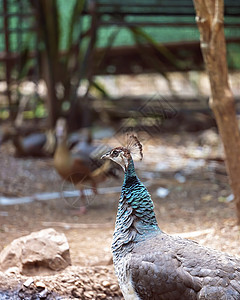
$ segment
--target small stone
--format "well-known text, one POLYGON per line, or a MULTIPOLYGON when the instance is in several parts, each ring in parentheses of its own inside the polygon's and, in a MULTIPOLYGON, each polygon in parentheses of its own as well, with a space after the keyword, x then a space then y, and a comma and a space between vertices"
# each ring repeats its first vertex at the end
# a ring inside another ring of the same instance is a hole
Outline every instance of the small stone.
POLYGON ((110 287, 110 282, 106 280, 105 279, 102 283, 103 286, 106 287, 110 287))
POLYGON ((46 287, 44 283, 40 281, 37 281, 35 284, 37 288, 45 289, 45 287, 46 287))
POLYGON ((85 296, 83 297, 86 297, 88 299, 95 299, 96 294, 95 293, 91 291, 86 291, 88 292, 85 291, 83 295, 85 296))
POLYGON ((13 275, 19 275, 20 272, 18 267, 11 267, 7 269, 5 273, 7 275, 13 276, 11 275, 15 274, 13 275))
POLYGON ((115 284, 110 286, 110 290, 114 292, 118 290, 119 289, 118 285, 115 284))
POLYGON ((67 280, 67 283, 75 283, 76 279, 72 278, 72 279, 67 280))
POLYGON ((43 289, 38 295, 40 299, 45 299, 46 298, 48 294, 48 290, 47 289, 43 289))
POLYGON ((29 278, 23 283, 24 287, 28 287, 27 288, 34 282, 33 278, 29 277, 31 278, 29 278))
POLYGON ((71 292, 72 296, 76 298, 81 298, 82 297, 83 289, 81 289, 73 288, 71 292))
POLYGON ((75 281, 75 283, 74 283, 76 287, 80 287, 84 285, 83 284, 81 281, 75 281))
POLYGON ((107 295, 106 297, 106 294, 102 293, 98 293, 97 296, 97 298, 102 299, 106 299, 107 295))
POLYGON ((102 290, 102 285, 101 285, 98 283, 97 282, 94 286, 94 289, 98 290, 102 290))

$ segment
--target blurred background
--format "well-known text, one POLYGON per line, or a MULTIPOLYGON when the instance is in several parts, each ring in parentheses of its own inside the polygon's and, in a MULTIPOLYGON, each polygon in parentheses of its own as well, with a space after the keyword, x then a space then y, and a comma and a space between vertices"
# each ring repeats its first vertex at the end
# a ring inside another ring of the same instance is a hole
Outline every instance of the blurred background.
MULTIPOLYGON (((46 128, 53 128, 58 117, 63 116, 67 118, 70 130, 96 125, 117 125, 147 99, 159 93, 179 111, 208 111, 207 102, 209 91, 199 44, 199 34, 195 21, 195 13, 192 1, 173 1, 169 4, 165 1, 135 1, 131 3, 114 1, 27 1, 1 0, 0 56, 1 72, 1 97, 0 118, 2 122, 7 121, 20 128, 30 123, 37 129, 42 126, 46 128)), ((233 1, 225 1, 225 31, 227 43, 227 54, 229 69, 235 74, 240 67, 239 50, 239 5, 233 1)), ((237 97, 239 87, 233 79, 233 91, 237 97)))
MULTIPOLYGON (((103 165, 99 160, 100 154, 113 146, 124 145, 127 132, 136 132, 143 144, 144 160, 140 163, 136 162, 139 176, 151 193, 160 227, 168 233, 176 233, 197 240, 201 243, 234 254, 239 254, 239 229, 236 224, 235 209, 224 163, 224 155, 215 120, 208 104, 210 88, 200 48, 200 35, 196 24, 194 7, 192 0, 134 0, 130 2, 125 0, 0 0, 0 202, 0 250, 15 238, 46 227, 52 227, 65 233, 69 241, 73 265, 93 266, 107 263, 111 260, 110 245, 123 173, 113 165, 103 165), (102 249, 92 245, 103 244, 102 249)), ((233 0, 226 0, 225 5, 225 17, 224 21, 230 84, 239 114, 240 88, 240 4, 233 0)))

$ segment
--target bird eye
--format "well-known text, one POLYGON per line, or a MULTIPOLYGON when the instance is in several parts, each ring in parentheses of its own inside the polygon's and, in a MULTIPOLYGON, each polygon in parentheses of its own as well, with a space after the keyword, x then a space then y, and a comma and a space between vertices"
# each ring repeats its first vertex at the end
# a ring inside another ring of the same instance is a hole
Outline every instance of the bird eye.
POLYGON ((117 157, 119 153, 118 151, 114 150, 112 153, 112 155, 113 157, 117 157))

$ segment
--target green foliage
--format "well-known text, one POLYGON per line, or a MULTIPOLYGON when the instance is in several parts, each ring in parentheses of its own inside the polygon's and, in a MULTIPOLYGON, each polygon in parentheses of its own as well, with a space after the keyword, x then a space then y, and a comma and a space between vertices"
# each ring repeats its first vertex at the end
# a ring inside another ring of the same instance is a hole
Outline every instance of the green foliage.
MULTIPOLYGON (((46 80, 48 88, 54 93, 49 96, 49 101, 55 102, 56 108, 59 114, 74 110, 77 102, 77 91, 82 79, 87 79, 87 68, 89 60, 89 50, 91 18, 82 14, 86 0, 32 0, 18 1, 8 0, 9 12, 13 13, 18 11, 20 1, 24 12, 28 13, 33 7, 39 13, 38 26, 40 36, 38 42, 34 33, 24 30, 32 26, 35 22, 34 18, 25 19, 23 23, 17 16, 12 16, 9 20, 9 28, 19 28, 22 33, 20 41, 17 32, 10 34, 10 51, 21 53, 20 62, 14 69, 14 78, 19 82, 25 79, 36 67, 36 62, 29 57, 37 42, 38 49, 41 59, 40 66, 37 66, 40 76, 46 80), (50 67, 47 75, 46 71, 46 65, 50 67)), ((164 46, 164 42, 188 41, 199 40, 199 33, 196 26, 187 27, 155 26, 140 27, 132 26, 120 27, 114 25, 101 27, 98 31, 95 47, 102 47, 101 54, 95 65, 99 66, 112 47, 119 46, 137 45, 142 58, 155 67, 164 77, 163 65, 159 58, 146 52, 143 46, 148 44, 165 58, 175 69, 181 69, 187 61, 191 65, 191 57, 187 57, 184 62, 177 58, 164 46)), ((125 17, 127 22, 157 22, 161 23, 174 22, 175 17, 153 16, 136 16, 130 15, 125 17)), ((228 60, 230 68, 240 68, 239 53, 239 46, 235 44, 228 44, 228 60)), ((87 92, 91 91, 98 96, 110 97, 105 88, 94 79, 88 82, 87 92)), ((35 98, 37 108, 32 114, 37 117, 46 116, 46 112, 41 101, 35 98)), ((239 28, 225 28, 226 37, 235 38, 239 37, 239 28)), ((180 20, 190 24, 196 24, 193 15, 180 20)), ((4 51, 4 36, 0 34, 0 51, 4 51)), ((231 18, 229 22, 236 23, 238 19, 231 18)), ((112 17, 105 15, 105 21, 112 17)), ((0 22, 0 29, 3 29, 3 22, 0 22)), ((6 112, 2 111, 1 115, 6 117, 6 112)))
POLYGON ((9 118, 9 110, 6 108, 2 108, 4 109, 0 109, 0 118, 1 120, 5 120, 9 118))
POLYGON ((46 108, 44 104, 40 102, 40 104, 39 102, 34 112, 34 117, 39 118, 43 118, 47 116, 47 113, 46 108))
POLYGON ((230 69, 240 69, 240 55, 239 57, 240 49, 240 45, 238 44, 230 43, 228 44, 227 45, 227 53, 228 65, 230 69))

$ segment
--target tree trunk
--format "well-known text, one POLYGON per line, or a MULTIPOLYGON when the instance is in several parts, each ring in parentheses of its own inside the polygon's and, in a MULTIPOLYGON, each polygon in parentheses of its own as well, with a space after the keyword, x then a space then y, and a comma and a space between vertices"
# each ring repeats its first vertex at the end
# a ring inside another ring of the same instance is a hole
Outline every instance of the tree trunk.
POLYGON ((42 76, 46 84, 47 88, 47 93, 46 104, 48 115, 47 122, 48 128, 54 129, 56 121, 59 116, 59 110, 60 112, 58 100, 56 94, 55 86, 56 82, 54 76, 53 65, 50 61, 48 55, 44 54, 43 52, 42 59, 42 76))
POLYGON ((43 79, 45 80, 47 88, 47 98, 48 122, 48 128, 54 129, 56 121, 59 116, 60 106, 57 95, 56 90, 57 79, 59 75, 57 66, 59 66, 59 28, 58 19, 59 21, 57 6, 57 1, 53 0, 42 0, 40 1, 32 1, 35 8, 37 17, 38 17, 37 22, 39 38, 39 41, 44 44, 45 48, 42 54, 41 60, 42 64, 41 66, 43 79))
POLYGON ((239 181, 240 177, 240 136, 236 114, 235 103, 233 95, 228 83, 228 70, 226 56, 226 45, 224 33, 224 26, 223 22, 224 14, 224 0, 193 0, 194 2, 196 13, 196 21, 199 29, 200 35, 201 48, 207 72, 209 76, 211 89, 210 106, 213 110, 224 147, 226 159, 226 164, 231 186, 234 194, 235 200, 238 222, 240 225, 240 185, 239 181))

